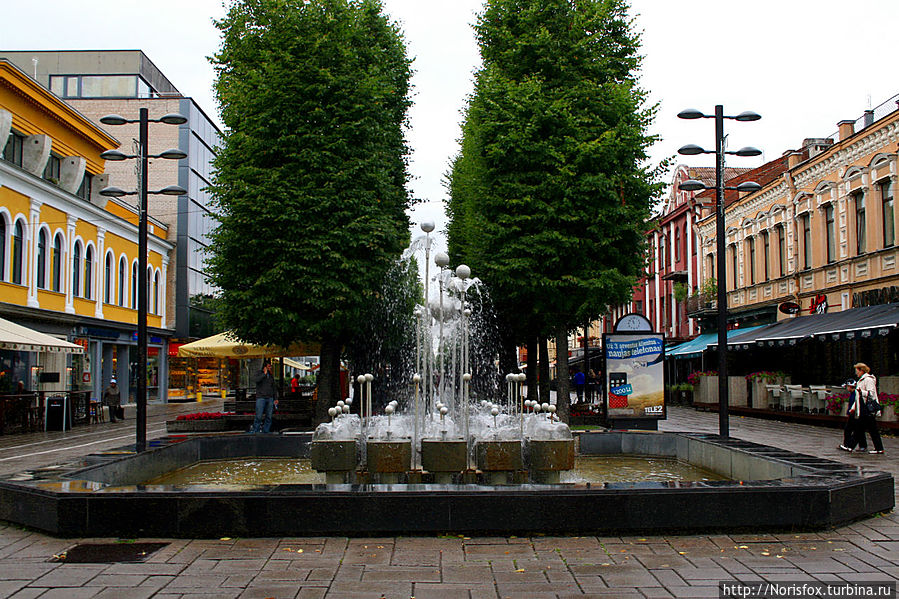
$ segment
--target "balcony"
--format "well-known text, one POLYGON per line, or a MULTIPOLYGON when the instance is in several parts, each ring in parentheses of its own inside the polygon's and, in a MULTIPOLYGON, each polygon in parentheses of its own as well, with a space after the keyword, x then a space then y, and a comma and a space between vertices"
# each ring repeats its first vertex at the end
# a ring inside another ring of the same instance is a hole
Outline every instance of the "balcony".
POLYGON ((686 300, 686 313, 689 318, 700 318, 709 317, 717 314, 717 301, 715 295, 700 294, 689 296, 686 300))

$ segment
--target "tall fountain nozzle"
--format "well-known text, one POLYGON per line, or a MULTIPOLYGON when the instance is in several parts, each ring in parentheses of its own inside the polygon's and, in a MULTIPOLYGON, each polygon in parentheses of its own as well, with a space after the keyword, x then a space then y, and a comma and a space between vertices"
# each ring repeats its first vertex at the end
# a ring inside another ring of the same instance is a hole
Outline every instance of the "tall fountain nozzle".
POLYGON ((328 409, 328 413, 332 420, 337 416, 338 411, 336 407, 331 407, 328 409))

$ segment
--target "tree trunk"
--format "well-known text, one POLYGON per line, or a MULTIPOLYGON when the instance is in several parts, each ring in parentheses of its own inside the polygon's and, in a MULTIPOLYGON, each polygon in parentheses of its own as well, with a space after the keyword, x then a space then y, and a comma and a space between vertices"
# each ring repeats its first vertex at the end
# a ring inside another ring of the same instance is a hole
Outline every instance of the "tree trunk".
POLYGON ((537 375, 538 361, 538 338, 529 338, 527 345, 527 370, 526 374, 527 394, 526 399, 533 401, 538 401, 537 375))
POLYGON ((569 384, 568 343, 568 333, 566 327, 560 327, 556 335, 556 357, 558 382, 557 391, 557 415, 561 422, 568 424, 570 421, 570 388, 569 384))
POLYGON ((545 337, 541 337, 539 341, 539 393, 541 403, 550 403, 550 373, 548 351, 548 342, 545 337))
POLYGON ((315 424, 325 422, 329 419, 328 412, 329 407, 335 406, 340 397, 340 362, 341 344, 335 339, 327 339, 321 341, 320 358, 320 369, 318 379, 317 400, 315 404, 315 424))

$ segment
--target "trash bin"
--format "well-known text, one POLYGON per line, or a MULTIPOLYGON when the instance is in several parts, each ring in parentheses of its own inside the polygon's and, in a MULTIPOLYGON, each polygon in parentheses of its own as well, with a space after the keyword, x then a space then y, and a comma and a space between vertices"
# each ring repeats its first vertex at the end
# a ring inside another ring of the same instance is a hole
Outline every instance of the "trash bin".
POLYGON ((55 430, 62 431, 72 429, 71 416, 68 409, 67 396, 51 396, 46 398, 45 407, 45 430, 55 430))

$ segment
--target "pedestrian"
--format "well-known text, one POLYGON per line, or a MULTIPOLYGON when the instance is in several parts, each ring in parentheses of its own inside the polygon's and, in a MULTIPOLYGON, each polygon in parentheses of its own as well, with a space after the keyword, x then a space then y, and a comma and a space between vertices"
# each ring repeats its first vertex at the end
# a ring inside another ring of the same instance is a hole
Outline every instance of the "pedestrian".
POLYGON ((573 379, 576 391, 577 399, 577 403, 582 403, 584 394, 585 382, 586 378, 584 373, 581 371, 577 371, 574 375, 573 379))
POLYGON ((865 363, 858 363, 854 365, 857 380, 854 386, 849 386, 852 393, 850 397, 851 404, 848 410, 850 418, 847 427, 854 423, 854 429, 844 434, 844 443, 839 448, 845 451, 853 451, 858 445, 858 451, 862 452, 867 451, 866 433, 870 435, 874 448, 868 453, 877 454, 884 454, 884 449, 877 425, 876 417, 881 415, 876 384, 876 377, 870 372, 870 368, 865 363))
POLYGON ((103 393, 103 404, 108 406, 109 414, 109 421, 114 424, 117 420, 117 414, 121 404, 120 390, 117 386, 117 382, 115 378, 112 378, 108 386, 103 393))
POLYGON ((278 402, 277 395, 277 389, 274 378, 272 374, 272 366, 269 360, 265 360, 262 368, 255 378, 256 388, 256 396, 255 417, 251 432, 256 433, 269 433, 271 428, 272 418, 273 411, 278 402))
POLYGON ((291 381, 291 392, 295 394, 299 391, 299 378, 298 374, 295 373, 292 378, 291 381))

